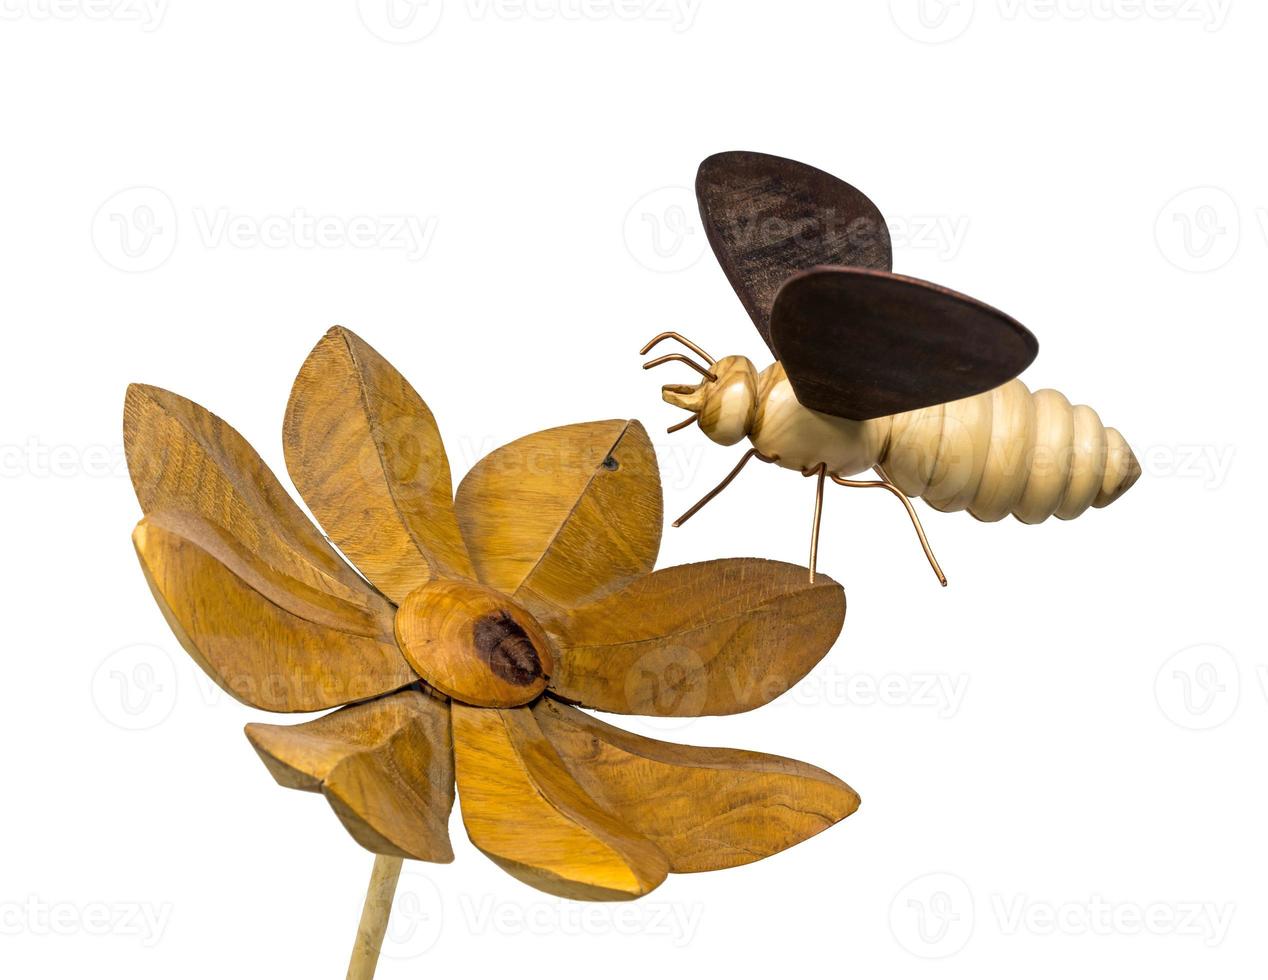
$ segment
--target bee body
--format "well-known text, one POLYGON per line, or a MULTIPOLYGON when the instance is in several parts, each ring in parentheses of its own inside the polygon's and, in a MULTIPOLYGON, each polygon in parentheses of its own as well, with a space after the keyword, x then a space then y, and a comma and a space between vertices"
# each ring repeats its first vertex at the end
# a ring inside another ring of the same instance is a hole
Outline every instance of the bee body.
POLYGON ((759 453, 785 467, 808 473, 823 465, 835 476, 848 477, 879 466, 899 489, 943 511, 967 510, 980 521, 998 521, 1010 513, 1023 523, 1039 523, 1052 516, 1071 520, 1091 507, 1105 507, 1127 491, 1142 471, 1133 453, 1117 430, 1103 426, 1097 413, 1086 405, 1074 405, 1052 388, 1032 392, 1017 379, 971 397, 899 414, 859 421, 811 411, 800 404, 779 361, 759 373, 746 357, 726 357, 711 366, 717 380, 694 386, 666 386, 665 400, 697 413, 701 429, 713 440, 729 446, 747 437, 759 453))

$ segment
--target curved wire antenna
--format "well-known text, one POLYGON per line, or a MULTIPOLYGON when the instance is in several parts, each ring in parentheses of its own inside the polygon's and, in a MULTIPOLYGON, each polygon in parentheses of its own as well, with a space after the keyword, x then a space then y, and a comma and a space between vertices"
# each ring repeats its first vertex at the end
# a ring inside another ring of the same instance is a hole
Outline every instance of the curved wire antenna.
POLYGON ((679 518, 673 522, 672 527, 679 528, 728 487, 733 480, 737 477, 749 461, 755 457, 764 462, 775 462, 778 457, 768 457, 759 452, 755 447, 745 453, 736 465, 725 478, 679 518))
POLYGON ((715 363, 715 359, 701 347, 676 331, 666 331, 659 334, 650 341, 640 350, 640 354, 645 355, 663 341, 671 339, 679 342, 710 364, 715 363))
POLYGON ((712 372, 683 354, 673 353, 656 358, 643 364, 644 371, 669 362, 677 362, 684 363, 710 381, 717 382, 717 377, 712 372))
MULTIPOLYGON (((882 488, 894 494, 903 504, 914 527, 927 560, 942 586, 947 586, 947 580, 937 560, 930 547, 922 525, 908 497, 888 479, 883 469, 878 466, 876 471, 883 479, 876 481, 864 481, 844 479, 832 474, 828 475, 835 484, 848 487, 873 488, 882 488)), ((812 548, 812 575, 813 571, 814 552, 812 548)), ((815 475, 813 471, 804 475, 815 475)))
POLYGON ((685 419, 673 425, 669 426, 666 430, 667 434, 673 434, 689 426, 700 418, 698 414, 692 414, 685 419))

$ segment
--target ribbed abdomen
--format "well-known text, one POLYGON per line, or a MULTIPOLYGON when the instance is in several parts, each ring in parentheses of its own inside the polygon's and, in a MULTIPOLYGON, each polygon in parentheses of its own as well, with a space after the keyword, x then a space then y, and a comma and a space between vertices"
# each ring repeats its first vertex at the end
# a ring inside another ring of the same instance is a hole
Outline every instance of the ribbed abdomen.
POLYGON ((981 521, 996 521, 1011 513, 1026 524, 1039 523, 1054 515, 1067 520, 1081 515, 1089 506, 1106 507, 1130 488, 1142 472, 1134 454, 1117 430, 1103 426, 1097 413, 1086 405, 1072 406, 1061 393, 1048 388, 1033 393, 1017 379, 990 391, 951 403, 893 416, 890 437, 880 461, 890 479, 909 496, 920 496, 934 508, 945 511, 967 510, 981 521))

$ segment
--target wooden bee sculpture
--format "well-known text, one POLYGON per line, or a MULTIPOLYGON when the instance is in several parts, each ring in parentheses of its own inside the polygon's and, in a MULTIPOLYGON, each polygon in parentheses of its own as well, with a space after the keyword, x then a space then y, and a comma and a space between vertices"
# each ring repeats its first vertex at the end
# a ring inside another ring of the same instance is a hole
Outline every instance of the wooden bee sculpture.
POLYGON ((947 584, 910 501, 919 496, 940 512, 965 510, 981 521, 997 521, 1010 513, 1024 523, 1074 519, 1091 507, 1106 507, 1130 488, 1142 470, 1119 431, 1104 426, 1096 412, 1049 388, 1032 392, 1016 377, 1037 356, 1037 340, 1020 322, 981 302, 947 288, 893 273, 889 231, 878 208, 860 191, 823 171, 794 161, 755 152, 728 152, 709 157, 699 168, 696 190, 706 234, 718 260, 776 361, 761 372, 743 355, 715 359, 678 332, 661 333, 642 349, 644 354, 666 339, 677 340, 705 361, 703 365, 680 353, 658 357, 643 366, 684 362, 704 377, 702 384, 664 386, 664 401, 693 413, 670 433, 696 422, 709 439, 726 446, 748 438, 753 445, 721 483, 673 524, 678 527, 721 492, 753 457, 818 478, 809 565, 813 582, 825 480, 844 486, 886 489, 903 503, 937 578, 947 584), (848 479, 871 469, 879 480, 848 479))

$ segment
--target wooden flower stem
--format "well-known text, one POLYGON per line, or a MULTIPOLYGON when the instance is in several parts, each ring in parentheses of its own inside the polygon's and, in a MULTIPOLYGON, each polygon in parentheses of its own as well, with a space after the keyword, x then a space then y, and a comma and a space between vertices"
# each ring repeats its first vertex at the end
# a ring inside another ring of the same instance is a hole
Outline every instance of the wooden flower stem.
POLYGON ((347 980, 373 980, 387 927, 403 862, 402 858, 383 855, 376 855, 355 943, 347 973, 347 980))

